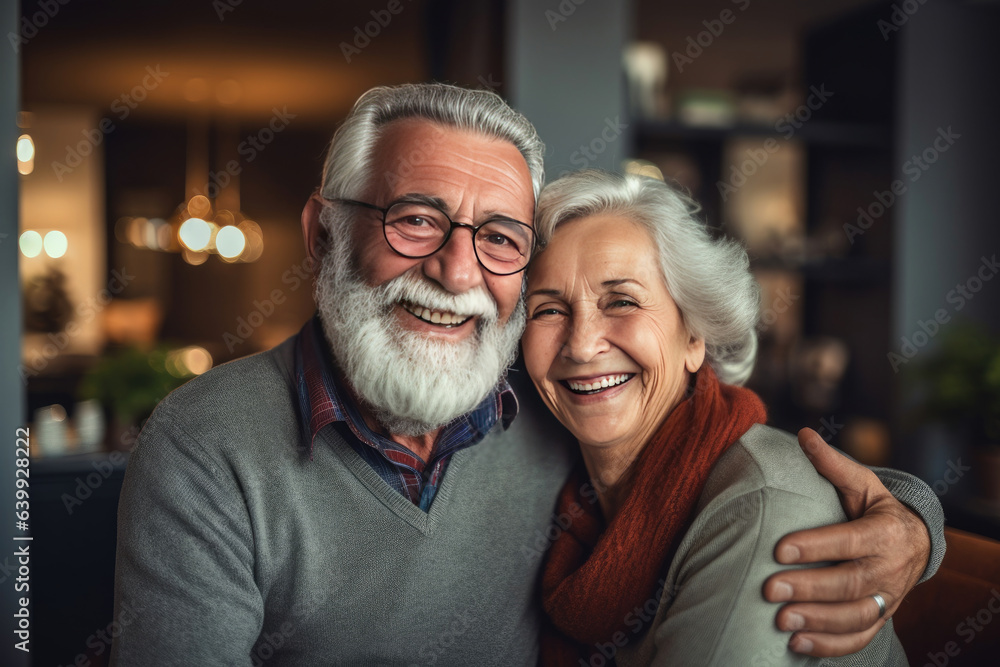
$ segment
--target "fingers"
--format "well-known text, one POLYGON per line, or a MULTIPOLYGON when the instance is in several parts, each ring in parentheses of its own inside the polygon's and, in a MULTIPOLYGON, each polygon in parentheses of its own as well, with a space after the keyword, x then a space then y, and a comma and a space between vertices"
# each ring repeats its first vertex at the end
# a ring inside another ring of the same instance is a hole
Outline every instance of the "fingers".
POLYGON ((818 657, 839 656, 857 652, 867 645, 889 616, 895 611, 901 596, 868 583, 868 579, 875 579, 873 568, 861 566, 856 562, 852 561, 825 568, 787 571, 775 574, 766 581, 764 589, 765 598, 773 602, 793 600, 800 603, 784 605, 778 613, 776 623, 780 630, 796 632, 788 645, 794 651, 818 657), (887 609, 886 615, 880 618, 878 604, 872 596, 876 591, 885 599, 887 609))
POLYGON ((848 634, 830 634, 810 632, 798 632, 793 635, 789 643, 789 648, 796 652, 817 657, 831 657, 847 655, 858 652, 866 646, 885 623, 884 617, 868 629, 861 632, 848 634))
POLYGON ((854 506, 845 508, 851 518, 857 518, 865 510, 864 503, 874 498, 888 493, 877 477, 870 470, 841 454, 831 447, 813 429, 803 428, 798 433, 799 444, 818 472, 835 486, 846 504, 850 501, 854 506))
MULTIPOLYGON (((855 601, 880 591, 874 583, 875 574, 872 569, 853 561, 849 561, 830 567, 782 571, 769 577, 764 586, 764 597, 771 602, 846 602, 855 601)), ((888 605, 895 596, 882 592, 888 605)))
POLYGON ((795 532, 785 536, 776 544, 775 557, 779 563, 787 564, 809 563, 846 560, 866 557, 879 552, 879 547, 883 542, 887 519, 879 515, 872 515, 850 522, 795 532))
POLYGON ((880 619, 878 606, 873 597, 869 596, 852 602, 821 604, 811 603, 783 605, 776 618, 778 628, 784 631, 806 631, 818 633, 841 634, 859 633, 867 630, 880 619))

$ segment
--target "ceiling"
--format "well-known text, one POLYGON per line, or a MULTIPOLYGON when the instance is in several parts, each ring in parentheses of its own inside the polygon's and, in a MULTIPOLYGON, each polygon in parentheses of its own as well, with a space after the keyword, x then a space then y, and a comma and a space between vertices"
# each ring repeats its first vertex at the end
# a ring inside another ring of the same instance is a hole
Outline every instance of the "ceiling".
MULTIPOLYGON (((402 11, 392 16, 379 3, 295 2, 293 7, 236 0, 211 0, 139 3, 110 0, 102 2, 68 2, 22 47, 22 107, 53 103, 90 105, 105 110, 148 78, 147 66, 164 73, 154 89, 140 92, 142 115, 179 114, 202 108, 242 116, 270 116, 275 106, 314 120, 343 115, 358 95, 372 85, 426 79, 427 73, 423 29, 428 3, 417 0, 398 0, 402 11), (371 6, 387 24, 367 26, 375 36, 367 44, 354 33, 373 21, 371 6), (341 44, 355 45, 365 46, 344 56, 341 44)), ((22 11, 28 16, 39 10, 36 2, 23 2, 22 11)))
MULTIPOLYGON (((247 0, 103 1, 56 4, 56 15, 34 22, 41 27, 22 47, 22 108, 48 104, 76 104, 92 106, 105 115, 115 102, 142 83, 149 67, 168 74, 151 91, 140 90, 142 117, 187 114, 197 110, 246 118, 269 117, 275 107, 286 108, 305 122, 328 125, 331 118, 341 117, 360 93, 373 85, 428 79, 434 70, 435 46, 454 45, 459 58, 470 58, 467 52, 494 48, 501 40, 504 0, 377 0, 365 3, 309 0, 288 5, 247 0), (492 46, 480 46, 485 38, 492 46)), ((746 14, 762 44, 771 48, 772 60, 787 60, 792 49, 788 46, 804 25, 871 2, 867 0, 754 0, 753 11, 746 14)), ((719 10, 697 1, 634 0, 639 36, 673 29, 685 22, 695 26, 719 10)), ((41 10, 35 0, 23 0, 21 13, 29 19, 41 10)), ((754 53, 753 44, 738 47, 745 56, 754 53)))

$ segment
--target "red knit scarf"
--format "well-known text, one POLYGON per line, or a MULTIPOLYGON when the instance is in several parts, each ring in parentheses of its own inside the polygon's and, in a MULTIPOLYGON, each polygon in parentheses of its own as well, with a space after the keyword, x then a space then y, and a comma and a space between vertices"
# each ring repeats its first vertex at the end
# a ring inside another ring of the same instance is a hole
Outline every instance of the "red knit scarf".
POLYGON ((690 516, 715 461, 754 424, 766 421, 765 406, 751 390, 720 384, 713 370, 706 364, 698 373, 694 392, 674 409, 632 465, 632 487, 617 515, 606 528, 586 470, 580 464, 560 492, 556 514, 574 517, 570 525, 553 541, 544 567, 542 583, 543 605, 548 617, 542 633, 541 664, 547 667, 588 663, 598 641, 606 646, 619 631, 630 641, 646 627, 638 628, 634 608, 643 608, 656 593, 658 580, 662 577, 689 522, 690 516))

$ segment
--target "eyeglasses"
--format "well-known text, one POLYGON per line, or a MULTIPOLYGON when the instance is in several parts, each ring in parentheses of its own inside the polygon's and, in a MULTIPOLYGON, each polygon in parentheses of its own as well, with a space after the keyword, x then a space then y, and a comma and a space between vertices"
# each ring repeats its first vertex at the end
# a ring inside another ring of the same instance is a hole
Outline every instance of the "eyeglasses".
POLYGON ((478 261, 488 271, 496 275, 511 275, 525 270, 536 244, 534 230, 528 225, 506 217, 494 217, 476 226, 452 221, 448 215, 438 207, 430 203, 408 200, 397 201, 384 208, 360 201, 345 199, 336 199, 331 201, 368 208, 381 213, 384 237, 393 251, 406 258, 415 259, 429 257, 445 246, 455 228, 468 228, 472 234, 474 249, 478 261))

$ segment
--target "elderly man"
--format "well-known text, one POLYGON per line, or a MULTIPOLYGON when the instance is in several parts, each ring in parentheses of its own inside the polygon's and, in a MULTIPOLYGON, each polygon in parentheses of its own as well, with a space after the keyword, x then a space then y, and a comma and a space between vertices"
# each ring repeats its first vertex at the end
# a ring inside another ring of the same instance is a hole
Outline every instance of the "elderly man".
MULTIPOLYGON (((531 665, 536 661, 539 617, 535 585, 541 558, 562 517, 552 517, 554 499, 571 465, 571 445, 528 389, 515 395, 506 379, 523 325, 522 274, 531 252, 533 205, 542 183, 542 145, 530 123, 493 94, 434 84, 374 89, 361 98, 331 143, 320 190, 302 212, 307 251, 320 265, 315 290, 318 314, 294 337, 270 351, 218 367, 165 398, 147 423, 129 465, 121 500, 115 616, 120 626, 111 659, 122 665, 368 664, 531 665)), ((770 600, 795 600, 778 614, 782 629, 800 629, 792 647, 819 655, 854 651, 867 642, 882 623, 872 594, 879 593, 892 610, 917 579, 935 570, 943 543, 939 505, 925 485, 894 471, 881 471, 883 482, 932 526, 933 551, 924 524, 888 493, 873 475, 817 445, 814 457, 848 498, 868 498, 847 508, 859 521, 788 536, 777 554, 788 564, 851 559, 850 566, 780 572, 766 586, 770 600)))

